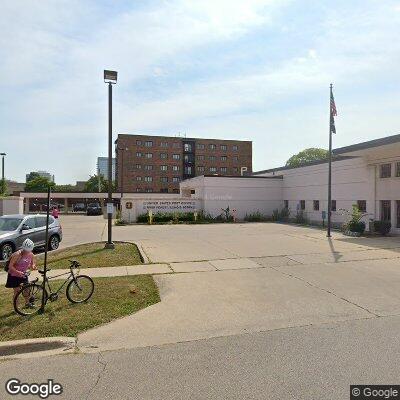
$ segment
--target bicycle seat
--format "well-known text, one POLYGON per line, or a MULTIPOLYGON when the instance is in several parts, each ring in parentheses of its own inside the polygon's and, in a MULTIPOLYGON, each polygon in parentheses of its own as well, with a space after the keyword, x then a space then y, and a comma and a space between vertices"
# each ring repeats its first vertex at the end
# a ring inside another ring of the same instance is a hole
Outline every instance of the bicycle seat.
MULTIPOLYGON (((42 276, 44 274, 44 270, 38 270, 38 271, 42 276)), ((47 271, 48 272, 52 270, 48 268, 47 271)))
POLYGON ((75 266, 76 267, 80 266, 80 263, 76 260, 69 260, 69 261, 71 264, 71 266, 75 266))

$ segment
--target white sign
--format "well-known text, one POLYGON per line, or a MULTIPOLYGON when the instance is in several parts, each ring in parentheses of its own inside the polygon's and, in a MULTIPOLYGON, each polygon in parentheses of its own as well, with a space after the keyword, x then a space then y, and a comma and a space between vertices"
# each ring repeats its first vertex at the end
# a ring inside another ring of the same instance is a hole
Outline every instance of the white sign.
POLYGON ((196 201, 190 200, 159 200, 155 201, 144 201, 142 205, 142 210, 145 211, 151 210, 155 212, 171 212, 175 211, 182 212, 188 212, 196 210, 196 201))
POLYGON ((114 208, 114 204, 112 203, 107 203, 107 214, 113 214, 114 208))

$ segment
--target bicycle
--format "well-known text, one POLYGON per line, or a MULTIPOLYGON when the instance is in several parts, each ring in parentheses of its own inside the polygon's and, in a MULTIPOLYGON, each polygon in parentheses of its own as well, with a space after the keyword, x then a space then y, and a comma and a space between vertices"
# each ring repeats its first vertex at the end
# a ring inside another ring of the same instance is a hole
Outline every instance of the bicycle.
MULTIPOLYGON (((94 282, 88 275, 80 275, 75 273, 74 270, 80 267, 80 263, 75 260, 70 260, 70 271, 48 278, 46 275, 45 286, 45 305, 48 300, 55 301, 59 298, 59 293, 67 283, 66 292, 67 299, 72 303, 82 303, 88 301, 94 292, 94 282), (69 275, 57 290, 53 291, 50 285, 50 281, 65 275, 69 275), (46 284, 49 291, 49 294, 46 289, 46 284)), ((15 297, 14 300, 14 310, 19 314, 23 316, 29 316, 38 313, 41 307, 43 292, 43 285, 37 283, 39 278, 34 279, 36 280, 22 284, 21 289, 15 297)), ((39 270, 37 271, 43 276, 45 271, 39 270)), ((51 270, 47 268, 47 272, 51 270)))

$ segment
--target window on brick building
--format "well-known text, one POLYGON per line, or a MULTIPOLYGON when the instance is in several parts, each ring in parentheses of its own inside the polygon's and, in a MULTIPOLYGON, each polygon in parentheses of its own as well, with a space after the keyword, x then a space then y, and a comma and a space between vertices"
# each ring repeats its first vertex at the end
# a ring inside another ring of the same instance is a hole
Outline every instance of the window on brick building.
POLYGON ((180 170, 180 166, 176 165, 174 165, 173 167, 172 165, 172 170, 175 171, 179 171, 180 170))
POLYGON ((227 167, 221 167, 220 170, 221 173, 227 173, 227 167))
POLYGON ((153 156, 153 154, 151 153, 145 153, 145 158, 151 159, 153 156))
POLYGON ((142 145, 142 141, 140 140, 136 140, 136 144, 137 146, 141 146, 142 145))
POLYGON ((238 156, 234 156, 233 159, 236 163, 237 162, 239 161, 239 157, 238 156))
POLYGON ((214 156, 210 156, 208 157, 210 161, 215 161, 216 159, 216 157, 214 156))
POLYGON ((216 149, 216 145, 214 144, 210 144, 209 146, 210 150, 215 150, 216 149))
POLYGON ((232 148, 233 151, 238 151, 238 146, 237 145, 233 145, 232 148))
POLYGON ((197 144, 197 149, 200 150, 204 150, 205 149, 205 145, 203 144, 197 144))
POLYGON ((153 170, 153 165, 145 165, 144 168, 146 170, 153 170))
POLYGON ((204 161, 205 160, 205 156, 203 155, 198 155, 197 158, 198 161, 204 161))
POLYGON ((203 166, 198 166, 197 168, 198 172, 203 173, 205 171, 205 167, 203 166))
POLYGON ((160 153, 160 159, 167 159, 168 158, 168 154, 166 153, 160 153))
POLYGON ((161 147, 166 148, 168 147, 168 142, 161 142, 160 145, 161 147))
POLYGON ((168 166, 166 165, 161 165, 160 168, 161 171, 167 171, 168 170, 168 166))
POLYGON ((147 188, 146 187, 145 192, 150 193, 154 192, 153 191, 153 189, 151 188, 147 188))
POLYGON ((142 158, 142 153, 140 152, 136 152, 136 157, 140 158, 141 156, 142 158))
POLYGON ((220 149, 223 151, 226 151, 227 150, 227 146, 225 145, 220 145, 220 149))
POLYGON ((181 180, 181 178, 179 177, 173 177, 172 180, 174 183, 180 182, 181 180))
POLYGON ((152 147, 153 146, 153 142, 151 141, 145 141, 144 145, 146 146, 144 147, 152 147))
POLYGON ((221 156, 221 161, 227 161, 227 156, 221 156))
POLYGON ((145 176, 144 179, 145 182, 152 182, 153 181, 153 177, 151 176, 145 176))
POLYGON ((180 154, 173 154, 172 157, 174 160, 179 160, 180 158, 180 154))
POLYGON ((168 177, 160 177, 160 181, 163 183, 167 183, 168 181, 168 177))
POLYGON ((217 168, 215 167, 210 167, 209 170, 211 173, 216 173, 217 172, 217 168))
POLYGON ((137 169, 141 169, 142 167, 142 165, 140 164, 136 164, 135 167, 137 169))
POLYGON ((136 176, 136 180, 138 181, 142 181, 142 177, 140 176, 136 176))

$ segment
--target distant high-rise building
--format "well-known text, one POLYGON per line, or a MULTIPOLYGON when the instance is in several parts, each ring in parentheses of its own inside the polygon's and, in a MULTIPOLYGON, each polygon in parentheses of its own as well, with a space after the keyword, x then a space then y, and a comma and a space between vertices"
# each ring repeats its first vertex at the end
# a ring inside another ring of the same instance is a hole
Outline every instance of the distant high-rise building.
MULTIPOLYGON (((97 162, 97 173, 102 176, 106 179, 108 179, 108 157, 98 157, 97 162)), ((115 178, 115 158, 112 158, 112 179, 114 182, 115 178)))
POLYGON ((30 180, 34 179, 35 176, 38 176, 46 178, 53 182, 55 182, 55 178, 54 175, 50 174, 49 172, 45 171, 37 170, 39 171, 31 171, 30 173, 26 174, 26 182, 30 181, 30 180))

